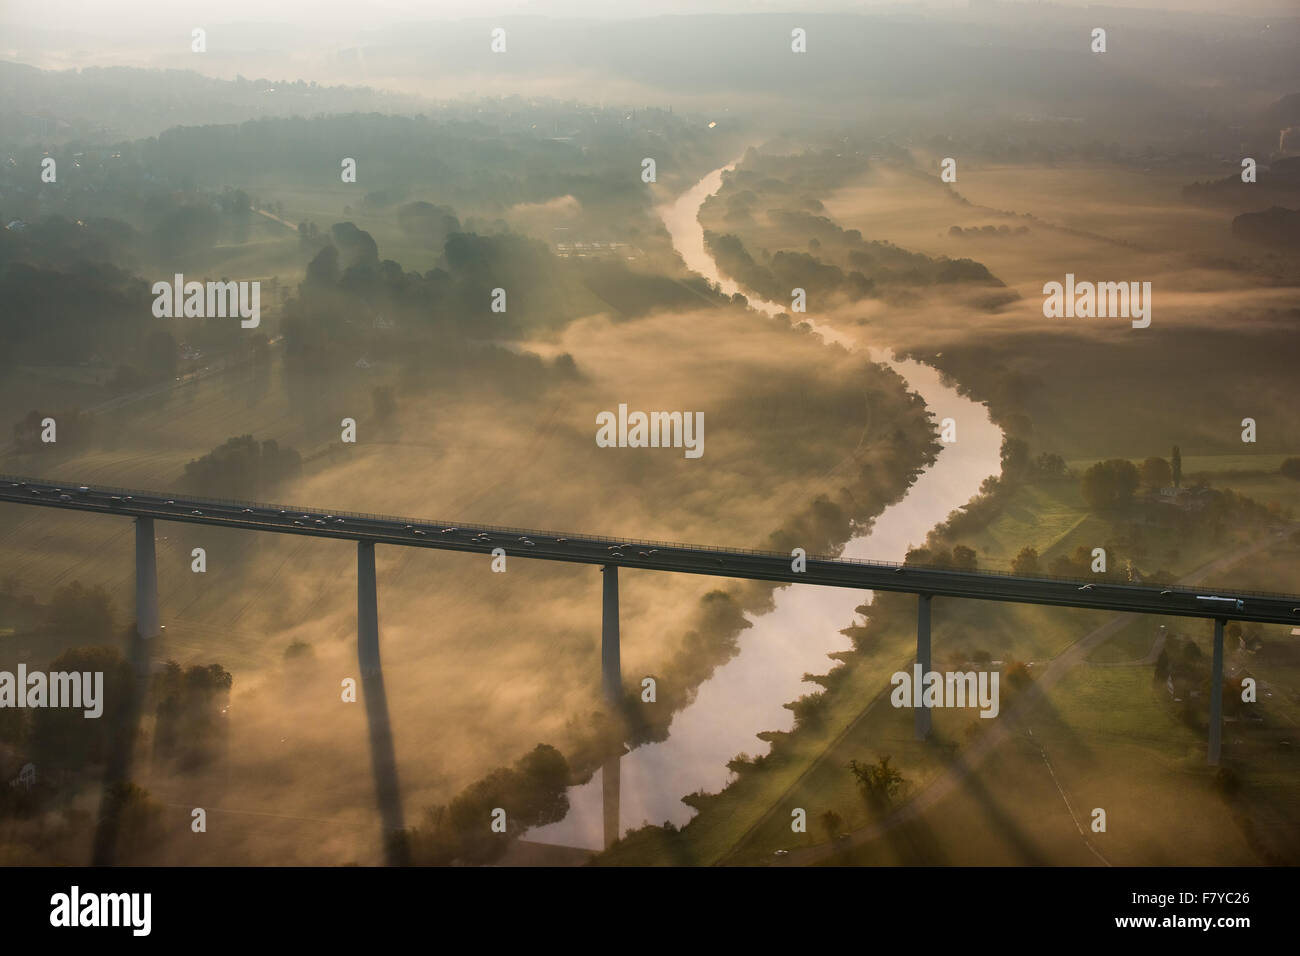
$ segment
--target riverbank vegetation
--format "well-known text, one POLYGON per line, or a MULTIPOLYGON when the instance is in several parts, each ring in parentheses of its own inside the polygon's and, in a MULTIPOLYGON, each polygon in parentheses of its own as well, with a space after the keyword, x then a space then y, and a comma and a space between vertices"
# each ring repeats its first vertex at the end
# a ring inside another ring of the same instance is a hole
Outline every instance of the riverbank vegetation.
MULTIPOLYGON (((1270 690, 1248 720, 1228 716, 1232 788, 1224 789, 1204 765, 1204 689, 1176 702, 1163 683, 1151 684, 1163 643, 1208 652, 1209 624, 1138 617, 1111 625, 1107 614, 936 600, 933 639, 937 669, 1000 668, 1005 698, 1000 719, 982 722, 967 711, 936 711, 931 742, 912 741, 911 712, 887 705, 888 674, 912 664, 916 598, 882 594, 862 610, 866 625, 847 629, 855 644, 826 675, 807 675, 822 690, 788 706, 810 716, 787 734, 764 732, 770 752, 734 761, 735 780, 719 794, 689 796, 699 815, 677 830, 643 827, 601 857, 605 864, 674 861, 756 863, 778 860, 774 852, 823 847, 801 860, 859 864, 1095 862, 1161 863, 1231 859, 1263 863, 1298 858, 1300 845, 1283 833, 1277 846, 1262 841, 1295 806, 1279 784, 1300 771, 1293 758, 1296 667, 1285 627, 1257 627, 1230 640, 1228 667, 1266 679, 1270 690), (956 773, 956 786, 917 816, 901 820, 864 845, 839 845, 823 826, 792 834, 789 813, 802 807, 810 820, 832 816, 842 831, 857 831, 873 822, 856 798, 850 764, 886 755, 914 784, 914 796, 956 773), (1016 695, 1070 645, 1090 635, 1090 652, 1024 717, 1007 717, 1016 695), (1148 843, 1128 833, 1080 838, 1065 801, 1075 807, 1106 806, 1111 819, 1140 814, 1148 843), (1010 734, 972 775, 953 762, 1008 719, 1010 734), (1156 822, 1140 809, 1154 799, 1170 811, 1156 822)), ((1281 401, 1290 367, 1278 351, 1288 331, 1280 313, 1258 307, 1246 329, 1182 323, 1174 337, 1114 339, 1095 330, 1019 329, 996 319, 974 333, 938 315, 933 301, 895 302, 896 312, 833 302, 816 320, 860 331, 872 344, 913 342, 904 353, 944 370, 963 392, 989 404, 991 417, 1005 429, 1001 474, 907 555, 912 563, 1019 570, 1093 580, 1179 581, 1206 567, 1210 582, 1294 593, 1300 558, 1293 522, 1299 500, 1283 466, 1298 433, 1294 404, 1281 401), (1240 407, 1253 407, 1270 422, 1270 441, 1243 445, 1240 407), (1106 389, 1089 387, 1099 368, 1106 368, 1106 389), (1252 369, 1251 375, 1218 373, 1224 367, 1252 369), (1213 561, 1234 553, 1249 556, 1234 563, 1213 561)), ((914 212, 932 190, 939 216, 966 216, 926 176, 873 170, 835 195, 799 194, 877 242, 919 235, 895 210, 914 212)), ((729 207, 743 208, 724 187, 711 208, 738 236, 731 248, 761 248, 762 227, 729 207)), ((1012 317, 1037 326, 1025 311, 1005 301, 1012 317)), ((1027 284, 1012 270, 1010 289, 1027 284)))
MULTIPOLYGON (((5 269, 83 269, 124 285, 123 309, 100 314, 103 354, 65 312, 57 336, 27 339, 0 380, 6 407, 58 413, 68 441, 23 443, 5 451, 5 471, 65 475, 117 486, 312 503, 320 508, 830 554, 901 494, 938 451, 933 424, 920 400, 887 368, 825 346, 785 319, 756 316, 684 271, 653 209, 668 193, 717 161, 698 120, 651 113, 632 126, 589 129, 604 145, 586 150, 520 131, 520 117, 480 117, 475 127, 374 118, 370 177, 419 137, 435 137, 449 158, 494 155, 452 188, 432 174, 380 196, 317 180, 250 177, 229 192, 215 171, 247 168, 250 143, 297 154, 346 128, 337 121, 263 121, 233 130, 186 130, 86 160, 75 184, 7 236, 5 269), (256 331, 229 319, 152 318, 150 272, 263 282, 263 315, 256 331), (600 449, 594 442, 596 413, 619 406, 702 410, 707 426, 703 467, 675 449, 600 449), (619 189, 621 169, 637 184, 644 129, 671 136, 656 189, 619 189), (50 399, 74 394, 88 433, 50 399), (135 368, 132 388, 111 385, 115 366, 135 368), (83 224, 113 217, 121 241, 100 241, 108 228, 83 224), (563 165, 572 174, 543 183, 535 177, 563 165), (343 442, 343 419, 355 421, 357 442, 343 442), (563 220, 567 236, 540 227, 563 220)), ((504 575, 470 557, 379 548, 381 624, 389 701, 408 816, 432 840, 429 859, 460 858, 455 813, 430 827, 423 809, 450 806, 539 740, 562 755, 568 782, 583 780, 627 741, 657 740, 714 669, 734 655, 747 617, 770 606, 770 586, 627 572, 621 582, 626 704, 608 711, 599 705, 599 582, 584 568, 529 562, 512 552, 504 575), (657 679, 656 701, 640 701, 643 677, 657 679)), ((135 781, 168 806, 195 799, 248 811, 230 815, 221 841, 170 846, 175 861, 333 863, 379 859, 370 776, 337 768, 368 766, 364 713, 339 699, 339 681, 356 674, 354 555, 346 545, 161 524, 157 534, 163 634, 156 653, 183 668, 163 697, 178 702, 188 668, 218 659, 230 678, 226 762, 174 773, 182 754, 165 741, 135 781), (206 549, 206 571, 192 570, 193 548, 206 549)), ((40 601, 71 568, 122 607, 131 606, 130 527, 98 516, 0 514, 0 565, 40 601)), ((53 657, 54 646, 33 639, 32 661, 53 657)))

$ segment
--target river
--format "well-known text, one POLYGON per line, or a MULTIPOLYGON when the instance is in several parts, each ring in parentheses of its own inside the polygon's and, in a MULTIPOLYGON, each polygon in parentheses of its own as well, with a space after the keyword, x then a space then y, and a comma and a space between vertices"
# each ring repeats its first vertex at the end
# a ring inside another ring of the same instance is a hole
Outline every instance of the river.
MULTIPOLYGON (((825 655, 851 647, 840 630, 859 621, 856 608, 870 600, 870 592, 792 584, 775 592, 775 609, 765 614, 747 616, 752 625, 739 636, 737 654, 700 686, 695 700, 673 718, 667 740, 638 747, 596 773, 588 783, 569 789, 570 811, 562 821, 529 831, 526 840, 598 850, 614 835, 647 823, 683 825, 696 813, 680 797, 697 791, 716 792, 726 786, 732 775, 725 764, 738 753, 763 754, 770 746, 754 735, 763 730, 791 730, 794 715, 782 705, 818 688, 801 682, 804 672, 823 673, 832 665, 825 655)), ((937 421, 950 416, 957 424, 957 441, 943 446, 935 463, 917 478, 903 499, 883 510, 867 533, 847 542, 843 557, 901 561, 909 547, 923 543, 928 531, 975 495, 986 476, 999 473, 1002 432, 989 420, 987 408, 963 397, 942 382, 936 369, 916 362, 896 360, 869 348, 872 359, 893 368, 922 397, 937 421)), ((716 169, 659 213, 686 265, 715 283, 728 295, 745 291, 721 275, 705 247, 698 211, 707 198, 719 190, 726 167, 716 169)), ((809 322, 824 339, 853 348, 856 344, 846 335, 809 322)), ((750 297, 749 306, 772 315, 788 309, 777 304, 750 297)))

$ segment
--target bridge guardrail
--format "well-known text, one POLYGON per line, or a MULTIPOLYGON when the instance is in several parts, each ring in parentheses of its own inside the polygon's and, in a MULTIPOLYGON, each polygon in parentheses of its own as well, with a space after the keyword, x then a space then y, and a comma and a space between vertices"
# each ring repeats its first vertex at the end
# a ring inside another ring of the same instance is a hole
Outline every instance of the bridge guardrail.
MULTIPOLYGON (((504 534, 561 536, 572 540, 589 541, 635 547, 669 548, 674 550, 734 554, 789 560, 789 553, 760 549, 692 544, 645 539, 621 538, 586 533, 524 528, 322 508, 234 499, 213 498, 186 494, 186 501, 201 504, 291 512, 316 516, 330 515, 347 518, 397 523, 459 528, 504 534)), ((902 567, 908 568, 956 571, 962 573, 1051 582, 1102 585, 1123 587, 1131 582, 1115 582, 1090 578, 1017 575, 1013 572, 989 568, 971 570, 935 565, 905 565, 900 562, 808 554, 808 560, 858 566, 894 569, 902 567)), ((0 475, 0 482, 23 483, 59 487, 66 493, 74 494, 81 482, 63 483, 52 479, 0 475)), ((99 492, 167 500, 171 493, 96 484, 90 487, 99 492)), ((1296 596, 1284 593, 1231 588, 1231 594, 1276 599, 1291 599, 1296 596)), ((1180 585, 1139 584, 1134 581, 1133 586, 1161 587, 1180 594, 1196 595, 1202 593, 1203 588, 1180 585)))

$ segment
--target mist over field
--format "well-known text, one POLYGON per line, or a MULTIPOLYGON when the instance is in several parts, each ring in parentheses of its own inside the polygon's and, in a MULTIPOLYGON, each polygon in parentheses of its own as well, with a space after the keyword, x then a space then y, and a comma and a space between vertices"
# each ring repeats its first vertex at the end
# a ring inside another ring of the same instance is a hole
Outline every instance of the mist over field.
POLYGON ((1004 696, 996 719, 941 706, 928 740, 915 740, 912 709, 889 705, 890 677, 915 659, 917 597, 637 568, 663 542, 1110 584, 1300 592, 1300 404, 1295 371, 1300 297, 1300 18, 1292 3, 1034 4, 646 4, 262 4, 6 4, 0 20, 0 670, 106 672, 105 720, 0 704, 0 863, 15 866, 85 863, 211 865, 660 865, 1278 865, 1300 860, 1294 727, 1300 714, 1300 653, 1287 625, 1244 621, 1228 625, 1222 762, 1206 765, 1213 630, 1209 620, 982 601, 936 600, 934 668, 998 674, 1004 696), (402 828, 391 828, 360 631, 355 543, 189 521, 224 499, 310 531, 385 514, 418 546, 376 545, 379 645, 402 828), (51 507, 84 485, 88 494, 157 493, 179 520, 155 520, 158 634, 141 634, 134 530, 127 516, 51 507), (617 552, 620 686, 602 684, 601 566, 530 558, 531 536, 645 541, 617 552), (1046 286, 1066 279, 1149 289, 1147 326, 1128 314, 1051 315, 1046 286), (602 441, 598 423, 632 411, 703 422, 698 457, 680 442, 602 441), (258 314, 210 311, 216 283, 258 284, 258 314), (504 557, 438 548, 463 527, 489 528, 504 557), (1076 808, 1107 807, 1113 830, 1088 829, 1076 808), (806 809, 809 827, 791 830, 789 806, 806 809))

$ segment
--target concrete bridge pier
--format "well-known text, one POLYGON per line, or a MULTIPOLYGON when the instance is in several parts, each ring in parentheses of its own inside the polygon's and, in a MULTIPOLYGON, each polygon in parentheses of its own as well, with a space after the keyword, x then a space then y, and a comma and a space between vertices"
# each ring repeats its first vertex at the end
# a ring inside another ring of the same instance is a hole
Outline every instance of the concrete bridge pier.
POLYGON ((930 708, 924 705, 923 696, 924 678, 931 668, 931 594, 918 594, 916 661, 920 668, 922 683, 912 688, 914 708, 914 739, 923 741, 928 739, 931 730, 932 716, 930 708))
POLYGON ((605 699, 612 708, 616 708, 621 704, 622 692, 620 653, 619 610, 617 565, 602 566, 603 578, 602 640, 602 688, 605 699))
POLYGON ((132 693, 116 713, 106 757, 103 789, 92 847, 91 865, 108 866, 116 863, 120 812, 118 787, 130 781, 138 725, 149 693, 150 665, 153 655, 153 639, 160 633, 154 523, 151 517, 136 517, 135 522, 135 602, 136 626, 128 651, 128 661, 134 677, 132 693))
POLYGON ((1217 618, 1214 624, 1214 638, 1213 643, 1208 750, 1208 765, 1218 766, 1220 762, 1222 727, 1222 707, 1225 619, 1217 618))
POLYGON ((388 865, 404 865, 409 862, 408 849, 404 840, 404 822, 393 740, 380 659, 377 612, 377 593, 374 548, 374 542, 358 541, 358 616, 357 645, 362 687, 369 729, 372 769, 383 828, 385 856, 388 865))

